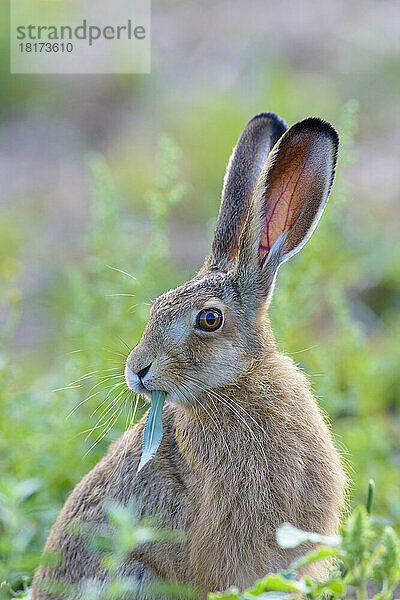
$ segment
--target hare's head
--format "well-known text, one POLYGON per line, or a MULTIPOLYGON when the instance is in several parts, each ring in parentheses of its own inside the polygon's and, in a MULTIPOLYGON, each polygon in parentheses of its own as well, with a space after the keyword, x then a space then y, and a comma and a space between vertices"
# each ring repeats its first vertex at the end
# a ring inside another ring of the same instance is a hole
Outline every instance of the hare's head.
POLYGON ((129 355, 126 365, 126 380, 129 387, 140 394, 163 389, 171 401, 191 404, 199 396, 226 385, 235 385, 259 356, 265 344, 264 316, 271 297, 278 268, 285 261, 300 250, 314 230, 325 206, 333 179, 338 145, 338 135, 331 125, 317 118, 306 119, 288 129, 284 122, 271 112, 253 117, 242 132, 230 158, 224 182, 221 206, 213 239, 211 253, 200 272, 190 281, 156 299, 152 305, 148 324, 139 343, 129 355))

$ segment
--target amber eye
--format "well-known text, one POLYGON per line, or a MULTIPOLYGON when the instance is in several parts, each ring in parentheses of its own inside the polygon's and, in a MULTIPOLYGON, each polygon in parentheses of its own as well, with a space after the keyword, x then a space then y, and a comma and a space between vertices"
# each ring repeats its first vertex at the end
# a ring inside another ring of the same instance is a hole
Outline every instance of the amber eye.
POLYGON ((214 331, 218 329, 222 324, 223 320, 222 313, 216 309, 213 308, 209 309, 204 309, 197 315, 196 322, 197 327, 205 331, 214 331))

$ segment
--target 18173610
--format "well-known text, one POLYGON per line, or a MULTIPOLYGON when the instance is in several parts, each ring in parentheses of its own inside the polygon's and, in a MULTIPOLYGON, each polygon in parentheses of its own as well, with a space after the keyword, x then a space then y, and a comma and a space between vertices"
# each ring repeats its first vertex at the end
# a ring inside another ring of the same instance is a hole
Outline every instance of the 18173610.
POLYGON ((61 52, 66 52, 71 53, 73 50, 73 44, 70 42, 66 43, 62 42, 20 42, 19 47, 21 52, 29 53, 32 52, 37 53, 48 52, 48 53, 52 52, 56 53, 61 52))

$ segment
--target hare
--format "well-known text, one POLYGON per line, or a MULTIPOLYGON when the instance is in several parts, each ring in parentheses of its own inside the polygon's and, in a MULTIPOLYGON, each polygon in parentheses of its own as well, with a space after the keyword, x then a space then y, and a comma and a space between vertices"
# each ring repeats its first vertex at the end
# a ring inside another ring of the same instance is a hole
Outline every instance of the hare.
MULTIPOLYGON (((305 377, 290 358, 279 353, 266 315, 279 266, 302 248, 319 221, 333 181, 339 137, 332 125, 318 118, 308 118, 289 127, 274 113, 261 113, 250 120, 240 136, 228 164, 211 252, 194 279, 158 297, 152 305, 149 320, 141 339, 127 358, 125 372, 127 387, 150 398, 151 391, 162 390, 168 394, 163 413, 163 440, 154 458, 136 475, 141 452, 145 417, 111 446, 107 454, 72 491, 51 532, 44 550, 61 554, 64 562, 58 567, 43 567, 36 572, 32 600, 59 597, 42 590, 44 578, 78 586, 86 578, 98 579, 100 587, 108 577, 80 536, 71 534, 67 524, 75 520, 96 524, 104 522, 103 501, 108 497, 126 505, 134 498, 139 498, 142 515, 158 514, 160 526, 185 531, 185 541, 145 544, 136 548, 120 570, 121 576, 130 576, 139 584, 129 598, 147 598, 146 583, 168 579, 193 585, 201 599, 208 591, 221 590, 233 585, 243 589, 268 572, 285 569, 304 548, 283 550, 274 537, 278 526, 285 521, 303 529, 328 534, 335 534, 344 504, 346 478, 331 436, 305 377)), ((318 579, 325 575, 330 565, 322 561, 304 569, 318 579)))

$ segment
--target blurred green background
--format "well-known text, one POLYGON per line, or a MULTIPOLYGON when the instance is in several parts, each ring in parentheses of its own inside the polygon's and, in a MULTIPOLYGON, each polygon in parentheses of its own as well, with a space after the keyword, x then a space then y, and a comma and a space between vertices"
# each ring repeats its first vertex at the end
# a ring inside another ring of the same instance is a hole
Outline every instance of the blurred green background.
POLYGON ((376 479, 375 515, 398 526, 400 522, 400 335, 399 146, 399 5, 396 0, 271 2, 212 1, 198 2, 152 2, 152 74, 133 76, 10 76, 8 62, 8 18, 0 20, 2 67, 0 85, 0 227, 1 344, 0 361, 0 577, 16 587, 32 572, 52 522, 75 483, 100 459, 110 442, 120 435, 130 417, 120 371, 129 347, 136 344, 145 323, 151 298, 185 280, 199 266, 208 249, 217 212, 226 163, 242 127, 255 114, 266 109, 279 113, 289 124, 311 115, 324 116, 340 130, 342 140, 336 182, 321 224, 302 253, 281 269, 270 315, 281 349, 293 357, 306 373, 329 420, 352 482, 351 505, 364 501, 368 478, 376 479))

